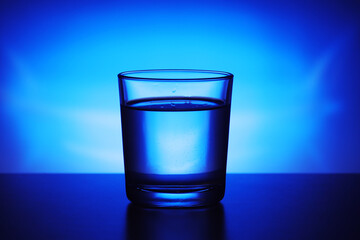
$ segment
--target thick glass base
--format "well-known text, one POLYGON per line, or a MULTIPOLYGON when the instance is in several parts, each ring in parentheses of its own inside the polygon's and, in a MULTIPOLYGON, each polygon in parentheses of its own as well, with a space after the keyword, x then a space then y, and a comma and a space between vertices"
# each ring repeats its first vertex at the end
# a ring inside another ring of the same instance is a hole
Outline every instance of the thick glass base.
POLYGON ((225 188, 224 184, 218 185, 211 184, 191 185, 153 185, 131 184, 127 184, 126 187, 127 196, 129 200, 136 204, 148 207, 182 208, 195 207, 199 207, 206 206, 214 204, 218 202, 223 198, 224 194, 225 188))

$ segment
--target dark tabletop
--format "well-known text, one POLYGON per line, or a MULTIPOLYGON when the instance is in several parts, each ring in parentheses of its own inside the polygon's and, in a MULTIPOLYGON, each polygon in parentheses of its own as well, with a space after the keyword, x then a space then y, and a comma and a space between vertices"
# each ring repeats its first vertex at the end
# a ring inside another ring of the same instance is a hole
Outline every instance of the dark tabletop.
POLYGON ((143 239, 168 240, 217 239, 360 239, 360 174, 231 174, 227 176, 227 184, 225 197, 220 204, 207 208, 185 209, 147 209, 135 206, 128 201, 125 195, 124 174, 1 174, 0 179, 0 239, 123 239, 143 239))

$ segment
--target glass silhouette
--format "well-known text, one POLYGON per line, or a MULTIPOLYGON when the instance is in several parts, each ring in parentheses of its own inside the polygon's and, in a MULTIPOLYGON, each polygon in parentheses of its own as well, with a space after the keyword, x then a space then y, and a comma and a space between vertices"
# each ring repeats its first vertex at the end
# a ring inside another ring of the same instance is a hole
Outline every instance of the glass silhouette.
POLYGON ((119 82, 123 143, 126 185, 127 198, 136 204, 154 207, 194 207, 214 204, 224 197, 228 141, 230 110, 233 75, 227 72, 203 70, 180 70, 147 70, 123 72, 118 75, 119 82))

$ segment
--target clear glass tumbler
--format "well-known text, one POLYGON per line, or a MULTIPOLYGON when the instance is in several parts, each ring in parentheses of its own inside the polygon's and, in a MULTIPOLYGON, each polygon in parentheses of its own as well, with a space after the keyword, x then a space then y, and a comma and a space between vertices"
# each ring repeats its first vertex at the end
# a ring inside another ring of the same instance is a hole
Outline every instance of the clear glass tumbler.
POLYGON ((225 183, 231 98, 233 75, 227 72, 203 70, 164 69, 160 70, 146 70, 122 72, 118 75, 119 82, 123 144, 127 198, 136 204, 153 207, 195 207, 215 204, 223 198, 225 190, 225 183))

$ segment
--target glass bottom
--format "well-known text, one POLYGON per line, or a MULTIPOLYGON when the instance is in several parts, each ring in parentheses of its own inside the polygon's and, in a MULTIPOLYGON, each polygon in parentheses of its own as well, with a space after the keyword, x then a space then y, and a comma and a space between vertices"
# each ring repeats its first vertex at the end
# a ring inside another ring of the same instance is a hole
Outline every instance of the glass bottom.
POLYGON ((207 206, 218 203, 224 196, 225 186, 224 184, 219 185, 211 184, 189 185, 154 185, 132 184, 127 184, 126 187, 127 196, 129 200, 136 204, 148 207, 180 208, 197 207, 207 206))

